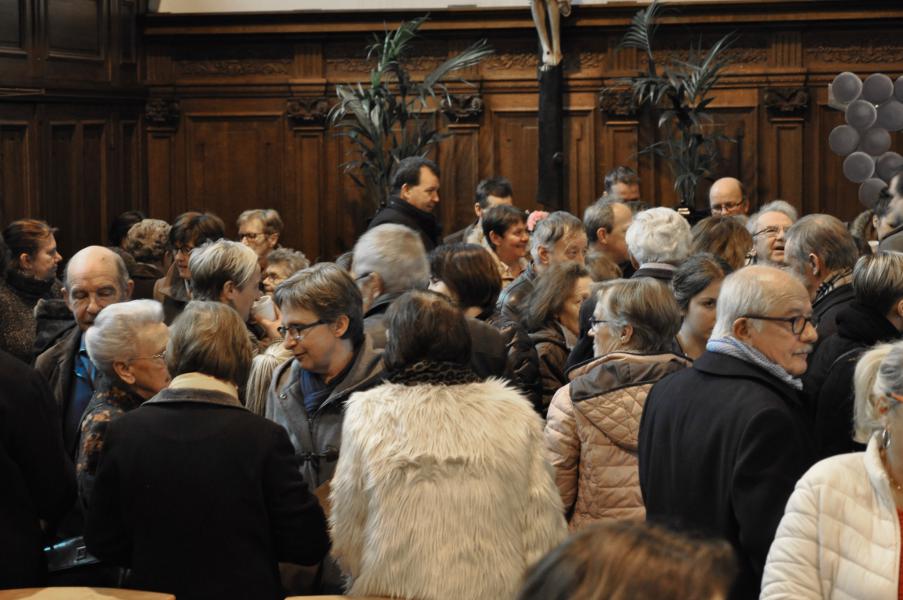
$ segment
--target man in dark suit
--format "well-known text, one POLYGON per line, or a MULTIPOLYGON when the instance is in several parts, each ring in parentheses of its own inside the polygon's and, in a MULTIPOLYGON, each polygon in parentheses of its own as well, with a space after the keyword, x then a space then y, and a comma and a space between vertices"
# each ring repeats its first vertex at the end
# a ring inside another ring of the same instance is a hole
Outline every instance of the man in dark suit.
POLYGON ((718 303, 716 325, 706 351, 691 367, 656 383, 646 401, 639 433, 639 476, 648 520, 729 540, 738 554, 740 573, 734 590, 737 598, 758 598, 761 577, 767 553, 795 482, 815 462, 811 437, 800 394, 808 355, 817 336, 811 320, 812 310, 806 289, 792 275, 772 267, 754 265, 735 272, 724 281, 718 303))
POLYGON ((400 161, 393 177, 390 198, 386 206, 380 209, 370 223, 368 229, 387 223, 401 224, 414 230, 419 234, 427 252, 439 245, 442 228, 434 212, 439 202, 440 173, 438 165, 429 159, 417 157, 410 157, 400 161))

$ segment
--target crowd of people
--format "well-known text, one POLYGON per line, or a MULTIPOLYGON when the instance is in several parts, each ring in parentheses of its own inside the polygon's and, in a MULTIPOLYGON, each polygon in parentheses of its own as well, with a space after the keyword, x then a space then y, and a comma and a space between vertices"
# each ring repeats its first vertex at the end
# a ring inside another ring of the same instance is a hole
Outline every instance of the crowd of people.
POLYGON ((116 217, 105 245, 60 256, 52 224, 26 218, 5 225, 0 246, 0 473, 8 490, 0 496, 0 588, 79 583, 167 592, 180 599, 269 598, 318 593, 424 600, 591 598, 895 598, 903 592, 900 531, 903 517, 903 366, 903 194, 903 174, 894 178, 874 208, 847 225, 826 213, 800 216, 789 203, 773 199, 754 212, 740 180, 722 177, 710 187, 710 214, 693 223, 673 209, 643 203, 637 173, 620 166, 605 177, 605 194, 582 214, 524 212, 505 177, 486 178, 475 190, 473 224, 444 238, 436 216, 442 173, 433 161, 412 157, 398 163, 389 200, 345 255, 313 264, 300 252, 280 245, 283 219, 274 209, 248 209, 236 219, 239 240, 226 239, 224 222, 211 212, 185 212, 170 223, 131 211, 116 217))

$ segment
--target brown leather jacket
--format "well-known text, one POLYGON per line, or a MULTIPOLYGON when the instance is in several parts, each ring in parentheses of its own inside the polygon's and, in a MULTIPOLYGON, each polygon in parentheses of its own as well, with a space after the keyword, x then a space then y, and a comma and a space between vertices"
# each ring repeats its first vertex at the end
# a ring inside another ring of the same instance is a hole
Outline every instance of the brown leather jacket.
POLYGON ((573 531, 594 522, 612 520, 641 520, 646 517, 638 477, 637 447, 639 427, 646 396, 658 380, 691 364, 687 358, 669 353, 648 355, 620 352, 606 355, 569 372, 572 381, 555 394, 548 412, 545 434, 548 457, 555 470, 556 480, 573 531))

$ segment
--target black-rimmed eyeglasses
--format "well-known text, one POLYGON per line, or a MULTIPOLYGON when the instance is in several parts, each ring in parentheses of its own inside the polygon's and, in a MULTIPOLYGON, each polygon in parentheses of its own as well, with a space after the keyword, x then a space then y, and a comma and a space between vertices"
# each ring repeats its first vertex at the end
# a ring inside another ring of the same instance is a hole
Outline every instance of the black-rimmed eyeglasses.
POLYGON ((785 322, 790 324, 792 333, 797 336, 801 335, 804 331, 807 323, 812 325, 813 328, 817 327, 817 320, 810 316, 779 317, 759 315, 743 315, 743 318, 785 322))
POLYGON ((290 337, 297 342, 302 341, 309 333, 312 328, 316 326, 328 323, 328 321, 320 319, 312 323, 306 324, 291 324, 287 326, 281 326, 277 328, 278 333, 284 338, 290 337))

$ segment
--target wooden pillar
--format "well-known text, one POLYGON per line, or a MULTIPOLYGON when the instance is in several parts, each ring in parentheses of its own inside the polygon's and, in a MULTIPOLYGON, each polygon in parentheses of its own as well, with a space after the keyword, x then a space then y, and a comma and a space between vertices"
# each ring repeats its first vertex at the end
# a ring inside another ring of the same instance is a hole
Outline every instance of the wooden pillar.
POLYGON ((563 208, 564 168, 563 134, 562 79, 562 64, 554 66, 547 66, 539 70, 540 93, 539 98, 539 144, 537 201, 551 211, 563 208))

